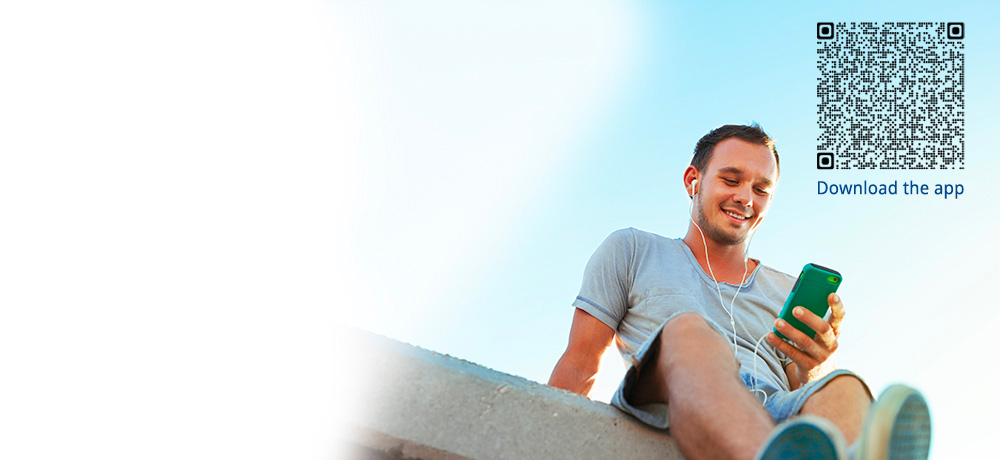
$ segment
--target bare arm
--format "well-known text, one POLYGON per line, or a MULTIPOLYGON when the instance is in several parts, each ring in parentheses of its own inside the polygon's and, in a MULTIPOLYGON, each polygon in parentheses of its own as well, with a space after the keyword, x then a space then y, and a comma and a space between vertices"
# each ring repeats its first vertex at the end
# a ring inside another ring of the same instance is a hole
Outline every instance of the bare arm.
POLYGON ((573 321, 570 333, 569 343, 566 350, 556 365, 549 380, 548 385, 564 389, 587 396, 594 384, 602 356, 612 342, 615 332, 612 328, 580 309, 575 309, 573 321))

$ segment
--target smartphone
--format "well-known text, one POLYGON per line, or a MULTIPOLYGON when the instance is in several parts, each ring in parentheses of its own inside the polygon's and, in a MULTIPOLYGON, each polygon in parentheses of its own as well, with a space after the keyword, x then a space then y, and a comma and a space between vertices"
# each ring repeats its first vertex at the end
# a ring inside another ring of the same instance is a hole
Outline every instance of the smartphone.
MULTIPOLYGON (((805 308, 822 318, 824 318, 829 308, 828 299, 829 294, 836 292, 842 281, 842 277, 839 272, 816 264, 809 263, 804 266, 783 307, 779 317, 803 333, 810 338, 815 337, 815 332, 793 315, 792 311, 797 305, 805 308)), ((775 328, 773 332, 782 339, 789 340, 775 328)))

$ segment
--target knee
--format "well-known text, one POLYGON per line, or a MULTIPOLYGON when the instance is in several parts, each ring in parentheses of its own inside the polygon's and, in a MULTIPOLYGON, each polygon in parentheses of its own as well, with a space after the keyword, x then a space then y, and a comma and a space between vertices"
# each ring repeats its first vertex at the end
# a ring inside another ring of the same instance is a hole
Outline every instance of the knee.
POLYGON ((739 362, 733 354, 731 344, 727 343, 726 338, 698 313, 692 312, 685 312, 672 317, 664 325, 659 337, 658 360, 668 376, 675 372, 690 373, 697 369, 710 369, 714 372, 722 372, 739 377, 739 362))
POLYGON ((732 356, 731 344, 727 344, 726 338, 717 330, 700 314, 693 312, 684 312, 673 317, 664 325, 660 334, 661 348, 672 348, 686 351, 685 355, 697 355, 696 350, 703 351, 716 350, 728 352, 728 356, 732 356))
POLYGON ((710 334, 718 335, 718 332, 705 320, 703 316, 695 312, 683 312, 669 319, 663 327, 660 334, 662 339, 671 340, 680 338, 685 339, 689 339, 710 334))

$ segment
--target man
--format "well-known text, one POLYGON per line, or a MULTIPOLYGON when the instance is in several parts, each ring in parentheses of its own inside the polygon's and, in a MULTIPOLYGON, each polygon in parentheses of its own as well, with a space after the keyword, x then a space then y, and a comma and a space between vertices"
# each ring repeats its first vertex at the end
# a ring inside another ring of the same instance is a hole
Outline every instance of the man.
POLYGON ((631 228, 613 232, 597 250, 587 265, 571 328, 569 345, 551 374, 550 385, 586 395, 592 387, 601 356, 614 340, 630 366, 611 403, 650 426, 670 431, 683 455, 688 459, 815 458, 885 458, 890 449, 893 457, 926 458, 931 433, 926 403, 917 391, 903 386, 890 387, 873 407, 869 387, 851 371, 837 370, 834 358, 845 310, 837 294, 829 295, 830 319, 821 318, 801 307, 794 310, 797 318, 818 333, 811 338, 776 318, 796 279, 745 256, 750 239, 768 210, 779 174, 779 158, 772 139, 756 124, 749 126, 725 125, 708 133, 697 143, 691 165, 684 170, 683 183, 692 199, 689 227, 684 239, 670 239, 631 228), (791 344, 770 333, 773 326, 791 340, 791 344))

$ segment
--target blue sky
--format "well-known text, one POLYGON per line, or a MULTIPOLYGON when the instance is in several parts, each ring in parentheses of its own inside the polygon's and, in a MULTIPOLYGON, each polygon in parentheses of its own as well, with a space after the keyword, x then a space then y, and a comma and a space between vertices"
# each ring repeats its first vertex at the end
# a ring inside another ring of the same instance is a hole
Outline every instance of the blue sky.
MULTIPOLYGON (((367 167, 358 184, 361 201, 352 218, 352 279, 365 288, 350 324, 544 383, 565 346, 575 297, 587 258, 609 232, 631 226, 673 237, 684 235, 688 202, 680 180, 696 140, 716 125, 756 121, 777 139, 783 169, 772 210, 750 248, 751 256, 793 275, 808 261, 834 267, 846 276, 841 292, 848 312, 838 363, 863 375, 876 393, 893 382, 907 382, 925 391, 935 412, 935 457, 967 455, 984 448, 974 434, 1000 402, 991 392, 1000 376, 981 353, 1000 321, 987 288, 998 264, 991 201, 986 175, 998 165, 988 146, 999 120, 991 108, 997 102, 995 36, 989 20, 996 17, 996 5, 963 3, 917 5, 911 2, 874 5, 846 2, 817 6, 793 2, 739 6, 641 2, 569 4, 530 9, 439 2, 428 5, 341 6, 333 9, 354 20, 346 33, 357 40, 350 46, 367 65, 355 66, 358 124, 366 129, 357 161, 367 167), (816 23, 822 21, 964 21, 966 25, 966 170, 957 171, 816 171, 816 23), (965 192, 958 200, 929 196, 818 196, 818 181, 964 184, 965 192)), ((608 358, 592 396, 605 401, 624 370, 617 356, 608 358)))
MULTIPOLYGON (((175 2, 165 5, 100 2, 4 5, 0 20, 1 56, 10 69, 0 87, 0 216, 1 365, 3 457, 51 457, 94 451, 111 458, 207 456, 328 457, 330 434, 351 418, 349 383, 360 373, 341 326, 357 327, 544 383, 565 345, 586 260, 610 232, 630 226, 672 237, 684 234, 688 201, 680 180, 697 138, 720 124, 756 121, 777 139, 783 169, 773 205, 749 252, 764 263, 792 274, 811 261, 843 272, 842 296, 848 312, 838 363, 863 375, 876 392, 893 382, 907 382, 925 391, 935 418, 934 458, 965 458, 989 448, 987 428, 1000 407, 1000 374, 987 353, 1000 322, 990 286, 1000 264, 990 174, 1000 166, 990 144, 998 127, 997 7, 993 2, 773 3, 703 5, 674 2, 566 2, 495 4, 484 2, 175 2), (964 21, 966 25, 966 169, 961 171, 816 171, 816 22, 817 21, 964 21), (842 182, 907 180, 965 185, 962 198, 816 196, 816 181, 833 177, 842 182)), ((608 358, 592 397, 605 400, 623 371, 619 358, 608 358)))

